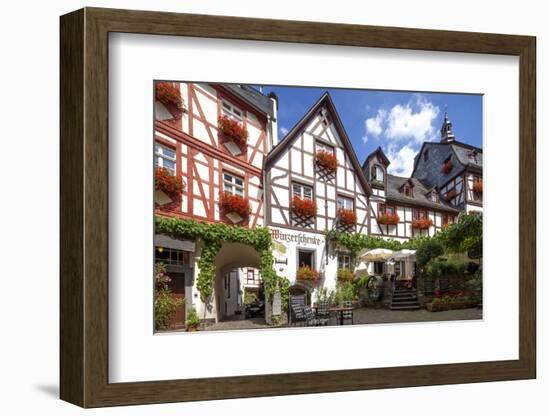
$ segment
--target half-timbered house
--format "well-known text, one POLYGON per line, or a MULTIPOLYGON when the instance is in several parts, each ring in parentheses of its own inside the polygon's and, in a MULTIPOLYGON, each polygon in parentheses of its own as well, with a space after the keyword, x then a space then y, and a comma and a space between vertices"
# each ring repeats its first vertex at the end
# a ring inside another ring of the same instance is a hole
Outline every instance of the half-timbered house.
MULTIPOLYGON (((155 213, 159 215, 253 227, 264 224, 263 193, 263 165, 265 156, 277 140, 276 109, 276 98, 266 96, 252 87, 241 85, 174 82, 157 82, 155 93, 155 138, 154 151, 155 168, 182 180, 183 188, 181 192, 167 192, 157 187, 155 191, 155 213), (242 209, 231 209, 223 204, 223 199, 237 202, 242 209)), ((240 267, 257 267, 257 262, 247 262, 243 259, 243 264, 223 258, 223 249, 219 257, 219 270, 223 270, 215 284, 215 304, 207 309, 198 300, 198 293, 192 277, 184 284, 174 283, 173 288, 181 291, 185 287, 187 303, 196 303, 203 317, 218 319, 235 313, 242 305, 242 288, 249 279, 248 270, 240 267), (231 268, 226 267, 230 261, 231 268)), ((196 258, 200 255, 200 247, 188 244, 189 263, 175 274, 177 279, 183 274, 197 276, 196 258)), ((171 244, 165 236, 161 249, 181 250, 182 245, 177 242, 171 244)))
POLYGON ((329 93, 325 93, 307 112, 267 156, 265 166, 265 210, 266 224, 271 228, 274 241, 282 243, 285 247, 284 254, 276 253, 277 272, 288 277, 294 286, 301 286, 310 293, 318 286, 333 288, 336 284, 337 269, 350 267, 350 253, 334 250, 325 240, 324 231, 336 229, 369 234, 368 214, 370 189, 329 93), (315 273, 306 280, 297 279, 297 272, 300 267, 308 267, 315 273))

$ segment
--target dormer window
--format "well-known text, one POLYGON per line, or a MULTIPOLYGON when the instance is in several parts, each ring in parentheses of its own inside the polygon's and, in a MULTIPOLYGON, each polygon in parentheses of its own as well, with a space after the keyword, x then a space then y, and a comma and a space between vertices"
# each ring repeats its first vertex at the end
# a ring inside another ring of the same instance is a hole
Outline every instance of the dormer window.
POLYGON ((407 197, 411 197, 412 195, 412 190, 410 185, 409 184, 405 184, 403 188, 403 192, 407 197))
POLYGON ((437 203, 439 198, 438 199, 438 195, 436 191, 432 191, 429 196, 430 201, 437 203))
POLYGON ((453 168, 452 157, 450 154, 445 160, 443 163, 441 170, 442 173, 447 175, 447 174, 451 173, 451 172, 453 168))
POLYGON ((384 170, 381 166, 377 165, 373 165, 371 169, 371 179, 377 181, 383 182, 384 180, 384 170))

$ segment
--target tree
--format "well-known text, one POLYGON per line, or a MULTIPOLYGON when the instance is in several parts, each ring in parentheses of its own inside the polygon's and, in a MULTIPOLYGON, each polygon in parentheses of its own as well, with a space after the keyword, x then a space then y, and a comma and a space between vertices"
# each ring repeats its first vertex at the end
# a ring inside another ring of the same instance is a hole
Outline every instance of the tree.
POLYGON ((417 241, 416 254, 416 261, 418 266, 422 268, 431 260, 437 257, 442 255, 444 252, 444 247, 442 243, 439 239, 433 238, 428 238, 417 241))
POLYGON ((468 214, 461 214, 458 219, 457 223, 450 226, 439 235, 448 252, 461 253, 468 252, 477 253, 480 258, 482 252, 483 224, 482 215, 479 213, 470 213, 468 214))

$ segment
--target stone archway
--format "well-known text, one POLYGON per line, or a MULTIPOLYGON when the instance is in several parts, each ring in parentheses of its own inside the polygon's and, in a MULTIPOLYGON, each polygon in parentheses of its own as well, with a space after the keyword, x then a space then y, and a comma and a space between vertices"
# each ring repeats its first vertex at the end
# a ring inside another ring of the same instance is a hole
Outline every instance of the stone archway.
POLYGON ((224 282, 226 275, 234 270, 245 267, 260 269, 260 253, 250 246, 240 243, 223 243, 215 258, 215 262, 216 274, 215 278, 213 299, 216 313, 216 323, 222 320, 225 310, 224 305, 226 305, 227 299, 222 299, 222 294, 225 293, 224 282))

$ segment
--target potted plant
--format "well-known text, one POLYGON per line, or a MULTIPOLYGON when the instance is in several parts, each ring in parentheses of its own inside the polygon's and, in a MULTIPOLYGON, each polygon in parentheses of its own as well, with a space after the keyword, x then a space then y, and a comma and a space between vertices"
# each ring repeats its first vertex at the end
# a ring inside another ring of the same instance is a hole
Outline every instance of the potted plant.
POLYGON ((349 282, 353 281, 354 277, 354 273, 350 270, 346 268, 342 268, 337 270, 337 277, 338 281, 343 282, 349 282))
POLYGON ((178 87, 172 83, 168 82, 157 82, 155 86, 155 96, 157 100, 167 106, 179 111, 183 110, 183 100, 180 91, 178 87))
POLYGON ((474 192, 481 194, 482 194, 483 190, 483 182, 480 178, 479 180, 475 180, 473 183, 473 188, 474 192))
POLYGON ((296 279, 299 280, 316 282, 319 278, 319 273, 314 269, 309 266, 305 265, 299 267, 296 273, 296 279))
POLYGON ((433 222, 431 218, 424 218, 422 219, 413 219, 412 223, 412 227, 418 229, 429 229, 433 224, 433 222))
POLYGON ((315 216, 317 211, 317 207, 315 201, 305 198, 301 198, 297 196, 294 196, 291 203, 291 211, 297 215, 307 217, 311 217, 315 216))
POLYGON ((448 203, 452 199, 457 196, 457 192, 456 189, 453 188, 446 193, 445 198, 448 203))
POLYGON ((396 214, 380 214, 378 217, 378 221, 380 224, 391 225, 395 225, 399 223, 400 219, 400 217, 396 214))
POLYGON ((345 209, 341 207, 338 211, 338 215, 340 219, 340 223, 344 225, 355 225, 357 221, 357 216, 354 210, 345 209))
POLYGON ((228 192, 221 192, 219 199, 219 205, 226 214, 234 223, 239 222, 246 218, 250 215, 251 211, 250 205, 248 201, 241 196, 232 194, 228 192))
POLYGON ((190 332, 194 332, 198 331, 200 323, 200 320, 198 315, 194 306, 190 306, 187 311, 187 316, 186 321, 187 331, 190 332))
POLYGON ((247 144, 248 132, 243 125, 239 122, 225 115, 219 117, 218 122, 218 129, 222 137, 233 142, 240 148, 244 148, 247 144))
POLYGON ((184 184, 182 180, 175 175, 169 170, 160 166, 155 169, 155 189, 163 192, 173 199, 180 197, 183 192, 184 188, 184 184))
POLYGON ((316 151, 315 157, 315 161, 317 165, 323 168, 332 173, 336 173, 338 166, 338 162, 336 156, 332 153, 324 150, 316 151))

